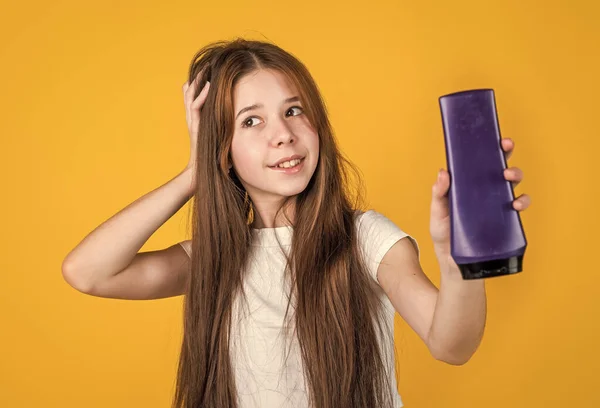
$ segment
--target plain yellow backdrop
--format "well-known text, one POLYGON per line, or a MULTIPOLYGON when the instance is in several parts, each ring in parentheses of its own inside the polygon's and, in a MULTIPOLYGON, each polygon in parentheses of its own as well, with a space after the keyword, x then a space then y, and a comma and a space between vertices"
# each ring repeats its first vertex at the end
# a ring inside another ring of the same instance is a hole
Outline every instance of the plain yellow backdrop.
MULTIPOLYGON (((597 169, 600 54, 600 13, 596 1, 374 1, 366 3, 313 1, 289 2, 240 1, 218 2, 68 1, 3 2, 0 20, 0 118, 2 197, 0 305, 0 407, 168 407, 171 399, 181 332, 182 297, 153 301, 122 301, 85 296, 66 284, 61 275, 61 260, 87 233, 128 204, 176 175, 187 163, 189 148, 181 90, 193 52, 210 41, 240 37, 272 40, 305 62, 323 92, 341 148, 363 171, 370 206, 383 213, 420 241, 424 270, 437 285, 440 279, 428 231, 430 195, 438 168, 446 166, 438 96, 457 90, 484 87, 495 88, 502 134, 517 143, 509 165, 523 168, 525 179, 515 192, 532 196, 532 206, 521 214, 529 244, 523 273, 487 281, 489 314, 486 334, 478 353, 463 367, 450 366, 433 359, 418 338, 399 317, 396 332, 399 355, 399 389, 407 407, 599 407, 600 324, 597 203, 600 183, 597 169)), ((142 250, 160 249, 187 238, 187 205, 154 234, 142 250)))

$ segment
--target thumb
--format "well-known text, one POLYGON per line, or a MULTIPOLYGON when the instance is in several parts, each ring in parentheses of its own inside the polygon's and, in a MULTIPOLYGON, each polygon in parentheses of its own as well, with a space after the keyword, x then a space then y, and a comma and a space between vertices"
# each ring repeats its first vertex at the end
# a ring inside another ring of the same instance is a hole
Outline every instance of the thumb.
POLYGON ((449 215, 448 202, 447 194, 450 186, 450 174, 445 170, 441 168, 438 173, 438 177, 432 188, 431 217, 438 219, 443 219, 449 215))

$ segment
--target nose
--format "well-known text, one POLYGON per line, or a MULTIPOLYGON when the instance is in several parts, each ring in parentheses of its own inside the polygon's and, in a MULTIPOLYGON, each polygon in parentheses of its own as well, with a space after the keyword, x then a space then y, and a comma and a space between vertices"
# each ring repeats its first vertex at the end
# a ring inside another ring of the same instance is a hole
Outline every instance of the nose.
POLYGON ((289 127, 285 120, 279 119, 281 120, 276 121, 275 127, 273 130, 273 135, 271 138, 270 142, 273 147, 278 147, 282 145, 294 143, 296 139, 294 134, 289 127))

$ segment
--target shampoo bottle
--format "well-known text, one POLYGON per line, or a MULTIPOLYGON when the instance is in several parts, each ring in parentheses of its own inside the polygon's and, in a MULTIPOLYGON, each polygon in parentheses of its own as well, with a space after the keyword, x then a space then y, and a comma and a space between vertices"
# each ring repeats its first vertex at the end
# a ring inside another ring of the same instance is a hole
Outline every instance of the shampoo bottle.
POLYGON ((444 133, 447 167, 450 177, 449 200, 451 235, 451 255, 458 266, 464 279, 478 279, 513 274, 522 271, 524 255, 527 243, 519 213, 511 206, 515 198, 512 183, 504 178, 503 172, 507 166, 505 157, 501 145, 501 138, 493 89, 475 89, 448 94, 439 98, 444 133))

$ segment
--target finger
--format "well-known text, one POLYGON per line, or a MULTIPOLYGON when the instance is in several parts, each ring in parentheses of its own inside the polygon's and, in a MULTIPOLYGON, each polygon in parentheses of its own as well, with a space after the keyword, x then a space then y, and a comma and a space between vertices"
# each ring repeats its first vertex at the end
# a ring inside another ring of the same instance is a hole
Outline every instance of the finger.
POLYGON ((448 216, 449 212, 448 205, 448 199, 447 194, 450 183, 449 173, 445 170, 441 169, 441 171, 438 178, 432 187, 432 198, 430 210, 431 216, 434 219, 442 219, 448 216))
POLYGON ((531 200, 530 196, 526 194, 523 194, 513 201, 513 207, 515 210, 522 211, 528 208, 531 204, 531 200))
POLYGON ((202 90, 198 96, 194 101, 191 106, 191 109, 194 111, 199 110, 205 101, 207 97, 210 86, 210 82, 207 81, 202 90))
POLYGON ((505 179, 512 182, 513 187, 515 187, 523 180, 524 176, 523 172, 520 168, 516 167, 510 167, 504 170, 504 175, 505 179))
POLYGON ((438 173, 438 177, 434 185, 434 196, 437 198, 441 198, 447 194, 450 184, 449 172, 444 169, 440 169, 438 173))
POLYGON ((515 144, 513 140, 509 138, 503 138, 501 141, 501 146, 505 153, 505 157, 507 161, 510 157, 511 157, 514 150, 515 144))
POLYGON ((204 69, 197 73, 197 74, 189 85, 185 92, 185 101, 188 106, 193 102, 195 95, 196 91, 196 87, 204 71, 204 69))
POLYGON ((194 81, 192 81, 192 83, 188 85, 184 93, 184 101, 186 105, 187 106, 188 106, 193 102, 194 96, 194 81))
POLYGON ((191 106, 194 100, 195 92, 196 92, 195 88, 198 80, 202 75, 204 68, 198 72, 194 78, 191 83, 187 82, 184 85, 184 102, 186 118, 186 121, 188 125, 188 128, 192 126, 193 119, 193 114, 191 106))
POLYGON ((192 103, 189 107, 190 113, 189 112, 190 118, 190 125, 194 130, 198 127, 200 119, 200 109, 207 97, 210 84, 207 80, 205 85, 196 99, 192 103))
POLYGON ((191 88, 192 88, 195 90, 203 74, 205 69, 203 69, 199 71, 194 78, 191 84, 191 88))

